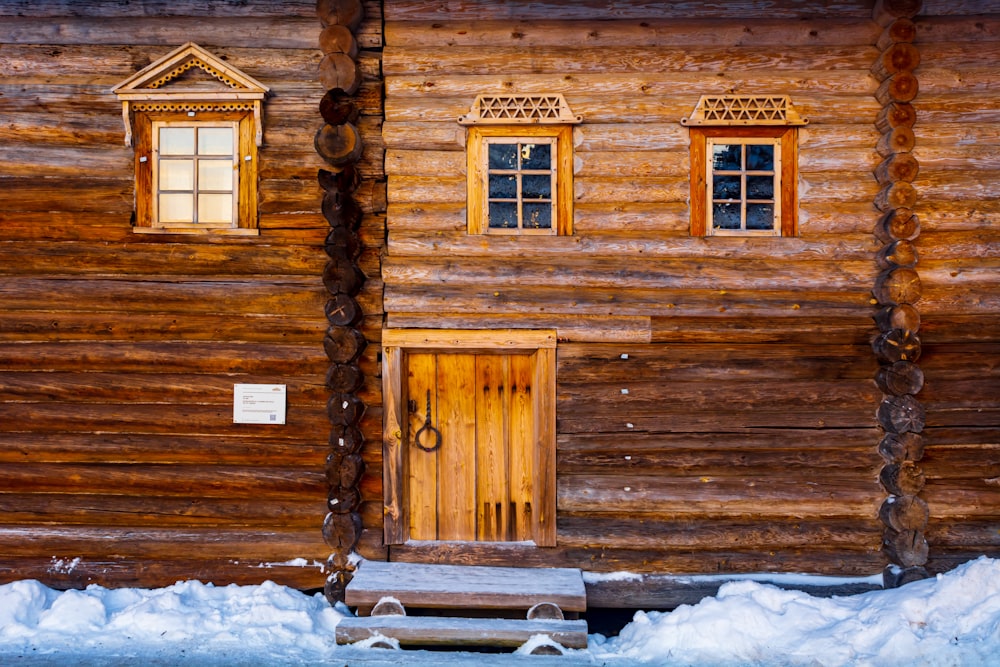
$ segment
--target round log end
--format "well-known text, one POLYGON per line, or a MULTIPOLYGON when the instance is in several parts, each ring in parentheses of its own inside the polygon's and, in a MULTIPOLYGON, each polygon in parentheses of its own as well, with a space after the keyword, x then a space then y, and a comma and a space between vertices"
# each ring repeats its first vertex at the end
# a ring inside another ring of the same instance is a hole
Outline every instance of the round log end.
POLYGON ((314 147, 317 153, 332 166, 340 167, 358 160, 361 156, 363 147, 360 133, 352 123, 346 122, 339 125, 326 124, 318 130, 314 138, 314 147))

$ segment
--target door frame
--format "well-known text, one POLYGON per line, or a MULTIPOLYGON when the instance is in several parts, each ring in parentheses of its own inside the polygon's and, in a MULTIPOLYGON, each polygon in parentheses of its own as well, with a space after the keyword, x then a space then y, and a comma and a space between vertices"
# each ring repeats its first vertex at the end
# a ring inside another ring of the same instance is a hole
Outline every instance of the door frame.
POLYGON ((382 334, 383 423, 383 493, 384 497, 383 528, 385 545, 404 544, 409 540, 407 514, 407 463, 406 448, 409 438, 405 432, 407 403, 405 374, 407 353, 437 353, 448 352, 501 354, 505 351, 532 354, 535 360, 533 381, 532 406, 534 415, 533 490, 533 542, 538 546, 556 546, 556 431, 555 408, 556 382, 556 331, 511 329, 482 330, 428 329, 383 329, 382 334))

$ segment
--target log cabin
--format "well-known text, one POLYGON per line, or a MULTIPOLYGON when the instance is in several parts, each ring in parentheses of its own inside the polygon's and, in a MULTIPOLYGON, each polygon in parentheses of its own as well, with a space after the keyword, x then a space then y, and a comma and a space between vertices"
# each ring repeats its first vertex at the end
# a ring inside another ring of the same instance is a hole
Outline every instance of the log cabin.
POLYGON ((250 0, 212 2, 0 0, 0 582, 33 577, 56 587, 162 585, 190 577, 224 584, 272 581, 341 598, 359 559, 422 564, 511 565, 640 575, 631 588, 588 578, 588 606, 666 605, 669 576, 792 572, 854 577, 882 573, 891 587, 1000 550, 1000 138, 999 4, 996 0, 678 1, 250 0), (280 420, 238 419, 237 386, 284 389, 280 420))

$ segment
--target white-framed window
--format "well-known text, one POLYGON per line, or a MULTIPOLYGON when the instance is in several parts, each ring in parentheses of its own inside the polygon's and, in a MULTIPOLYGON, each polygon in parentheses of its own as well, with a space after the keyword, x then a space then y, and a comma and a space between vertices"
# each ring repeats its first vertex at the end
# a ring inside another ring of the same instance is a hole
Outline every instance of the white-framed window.
POLYGON ((182 121, 153 121, 152 126, 153 186, 152 227, 193 228, 204 227, 234 228, 239 220, 239 123, 234 121, 222 123, 193 123, 182 121))

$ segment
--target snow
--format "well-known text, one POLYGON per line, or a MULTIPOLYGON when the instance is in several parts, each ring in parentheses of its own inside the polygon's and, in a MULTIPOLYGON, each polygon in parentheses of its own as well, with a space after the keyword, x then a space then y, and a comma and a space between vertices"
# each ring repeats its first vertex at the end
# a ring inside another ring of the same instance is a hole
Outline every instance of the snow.
MULTIPOLYGON (((1000 664, 1000 561, 982 557, 942 575, 891 590, 879 590, 852 596, 821 598, 747 579, 723 583, 717 595, 667 613, 639 612, 617 637, 590 636, 588 648, 559 656, 527 656, 525 649, 513 654, 397 650, 335 645, 334 627, 349 610, 331 607, 321 594, 310 595, 269 582, 255 586, 216 586, 188 580, 160 589, 110 589, 98 586, 60 592, 28 579, 0 586, 0 664, 9 665, 313 665, 496 665, 507 664, 556 665, 773 666, 987 666, 1000 664)), ((545 637, 535 637, 532 645, 546 644, 545 637)))

